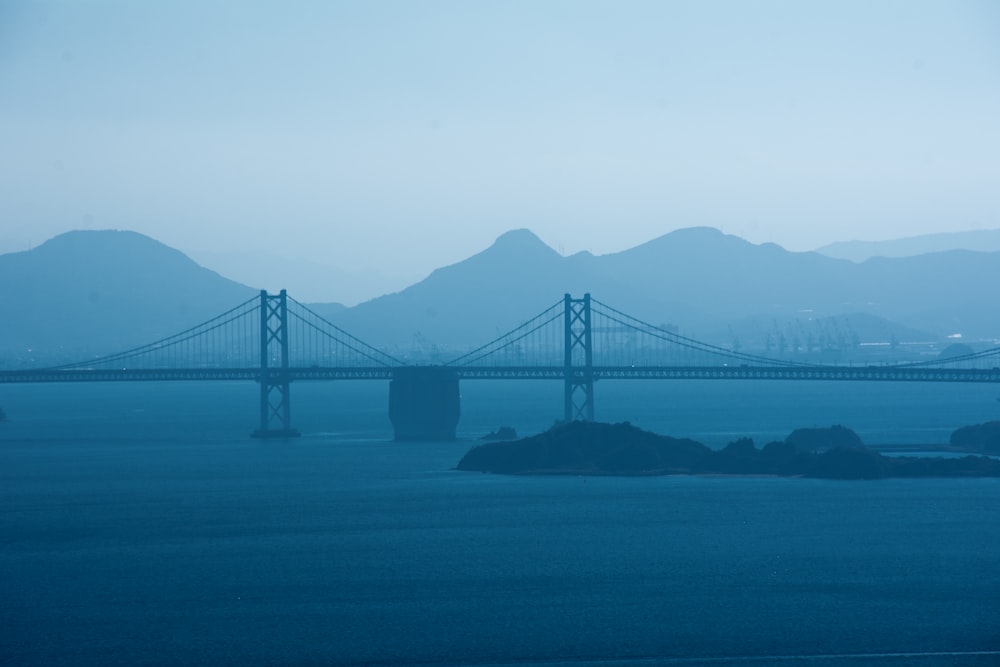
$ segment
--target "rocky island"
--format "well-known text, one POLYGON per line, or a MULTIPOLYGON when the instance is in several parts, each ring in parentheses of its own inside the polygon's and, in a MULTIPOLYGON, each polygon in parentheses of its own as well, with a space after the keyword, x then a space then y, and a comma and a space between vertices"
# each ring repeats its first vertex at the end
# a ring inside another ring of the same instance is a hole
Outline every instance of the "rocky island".
POLYGON ((1000 477, 1000 460, 974 455, 952 458, 884 456, 865 446, 854 432, 842 426, 819 429, 798 429, 783 441, 772 442, 759 449, 750 438, 738 439, 719 451, 693 440, 674 438, 642 430, 628 423, 572 422, 558 425, 540 434, 508 442, 493 442, 474 447, 458 463, 457 469, 507 474, 659 475, 709 475, 714 474, 792 476, 837 479, 874 479, 890 477, 1000 477))
POLYGON ((1000 454, 1000 421, 991 421, 984 423, 962 427, 953 432, 950 439, 951 446, 957 449, 987 454, 1000 454))

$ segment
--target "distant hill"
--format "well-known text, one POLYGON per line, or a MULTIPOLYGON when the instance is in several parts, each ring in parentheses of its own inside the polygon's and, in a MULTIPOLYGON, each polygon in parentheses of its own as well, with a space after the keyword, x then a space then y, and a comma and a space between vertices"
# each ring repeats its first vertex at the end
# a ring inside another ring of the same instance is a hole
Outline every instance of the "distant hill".
POLYGON ((76 231, 62 234, 29 251, 0 255, 0 298, 6 311, 0 331, 0 350, 4 357, 45 364, 79 360, 84 355, 108 353, 151 342, 213 317, 256 294, 258 290, 236 283, 200 266, 176 250, 143 235, 128 231, 76 231))
POLYGON ((697 303, 712 316, 730 323, 741 318, 813 319, 860 314, 886 320, 920 335, 944 336, 955 333, 976 337, 996 337, 1000 331, 1000 315, 993 307, 988 285, 1000 278, 1000 254, 957 250, 902 258, 874 258, 859 264, 810 252, 791 252, 773 244, 756 245, 715 230, 702 228, 677 231, 608 259, 618 261, 614 270, 619 276, 631 271, 633 284, 657 285, 684 293, 688 304, 697 303))
POLYGON ((816 252, 830 257, 844 259, 859 263, 874 257, 884 257, 895 258, 955 250, 967 250, 981 252, 1000 252, 1000 229, 921 235, 894 240, 878 241, 856 241, 838 242, 819 248, 816 252))
MULTIPOLYGON (((751 328, 789 331, 806 323, 817 340, 823 336, 858 337, 863 340, 928 341, 959 332, 967 336, 994 336, 1000 333, 1000 314, 990 307, 988 285, 1000 278, 1000 254, 955 251, 901 259, 875 259, 859 264, 814 253, 793 253, 773 244, 757 245, 710 228, 681 229, 623 252, 599 256, 583 253, 563 258, 526 229, 506 233, 488 249, 460 263, 437 270, 425 280, 406 289, 344 310, 337 319, 344 327, 369 341, 404 347, 425 339, 447 345, 486 341, 524 321, 569 292, 580 297, 586 290, 605 303, 652 323, 674 325, 687 335, 724 344, 742 336, 746 345, 754 344, 751 328)), ((803 346, 811 331, 803 330, 803 346)))

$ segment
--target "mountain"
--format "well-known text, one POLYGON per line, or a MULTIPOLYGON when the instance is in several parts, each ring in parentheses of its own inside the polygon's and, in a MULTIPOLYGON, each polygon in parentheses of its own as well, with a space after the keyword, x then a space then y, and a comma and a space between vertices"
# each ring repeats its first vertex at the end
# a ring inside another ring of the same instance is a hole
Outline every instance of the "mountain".
POLYGON ((115 352, 165 337, 206 320, 254 296, 259 291, 227 279, 198 265, 181 253, 144 235, 128 231, 75 231, 57 236, 29 251, 0 255, 0 297, 6 312, 0 332, 0 350, 5 358, 34 359, 43 364, 76 361, 83 355, 115 352))
POLYGON ((605 271, 598 258, 586 252, 564 258, 525 228, 504 233, 489 248, 459 263, 436 270, 424 280, 400 292, 380 297, 344 311, 337 319, 338 324, 363 339, 406 348, 425 340, 446 346, 462 348, 486 342, 504 333, 559 301, 568 293, 578 297, 589 291, 623 309, 642 307, 644 312, 696 317, 696 311, 666 293, 638 292, 625 276, 619 277, 605 271))
POLYGON ((1000 279, 1000 254, 957 251, 896 259, 873 259, 860 264, 811 252, 790 252, 774 244, 754 244, 711 228, 681 229, 620 253, 596 256, 586 252, 563 258, 526 229, 503 234, 492 247, 462 262, 436 271, 423 282, 343 311, 335 321, 368 341, 405 348, 426 339, 447 346, 486 342, 539 312, 568 292, 578 297, 588 291, 601 301, 650 323, 676 325, 682 333, 696 338, 729 343, 746 321, 766 322, 769 329, 787 329, 797 322, 829 321, 816 325, 816 337, 837 330, 841 338, 868 335, 881 339, 934 340, 955 333, 986 338, 1000 333, 1000 316, 985 297, 987 286, 1000 279))
POLYGON ((752 315, 762 311, 783 315, 793 314, 805 309, 825 308, 831 286, 842 287, 849 279, 849 264, 812 253, 791 253, 772 243, 757 245, 712 228, 699 227, 678 230, 631 249, 598 258, 613 275, 629 275, 631 284, 672 291, 680 301, 700 304, 703 309, 723 320, 752 315))
POLYGON ((568 291, 579 291, 587 282, 585 276, 567 268, 566 260, 527 230, 521 229, 505 233, 489 248, 461 262, 435 270, 425 279, 399 292, 379 297, 344 311, 337 322, 363 339, 404 346, 423 339, 450 345, 483 342, 504 332, 553 303, 568 291))
POLYGON ((696 228, 679 230, 622 253, 599 258, 615 262, 614 271, 620 275, 630 272, 632 284, 672 285, 684 291, 688 303, 698 303, 712 315, 732 322, 735 318, 758 316, 796 317, 804 313, 817 317, 860 313, 896 321, 902 325, 940 336, 958 332, 990 338, 1000 332, 1000 315, 993 310, 986 286, 1000 278, 1000 254, 959 250, 900 258, 874 258, 859 264, 810 252, 790 252, 774 244, 757 245, 712 229, 696 228))
POLYGON ((1000 253, 956 250, 901 258, 873 258, 860 264, 857 276, 860 281, 854 299, 869 299, 862 310, 943 336, 959 333, 969 337, 996 339, 1000 333, 1000 315, 990 291, 1000 278, 1000 253))
POLYGON ((982 252, 1000 252, 1000 229, 994 229, 922 235, 887 241, 856 241, 838 242, 819 248, 816 252, 830 257, 844 259, 859 263, 874 257, 898 258, 954 250, 968 250, 982 252))
POLYGON ((606 265, 605 270, 617 276, 627 276, 630 285, 675 291, 675 298, 698 308, 716 320, 730 323, 746 317, 812 319, 855 314, 868 316, 866 328, 873 328, 871 317, 891 320, 903 329, 879 327, 926 338, 961 332, 971 336, 992 337, 1000 333, 1000 314, 994 310, 987 286, 1000 278, 1000 253, 952 251, 895 259, 875 258, 859 264, 810 252, 790 252, 774 244, 753 244, 712 228, 681 229, 622 253, 595 258, 606 265))

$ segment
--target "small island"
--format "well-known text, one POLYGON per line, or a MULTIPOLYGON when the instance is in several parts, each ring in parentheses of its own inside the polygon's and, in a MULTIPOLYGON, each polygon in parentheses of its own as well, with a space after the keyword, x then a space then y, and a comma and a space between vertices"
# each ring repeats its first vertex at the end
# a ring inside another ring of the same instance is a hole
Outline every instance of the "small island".
POLYGON ((884 456, 864 445, 855 432, 843 426, 796 430, 783 441, 772 442, 759 449, 749 437, 736 440, 720 450, 714 450, 695 440, 674 438, 642 430, 626 422, 615 424, 576 421, 557 425, 540 434, 508 442, 492 442, 474 447, 458 463, 457 469, 506 474, 640 475, 750 475, 791 476, 836 479, 877 479, 891 477, 1000 477, 1000 460, 974 455, 952 458, 884 456))
POLYGON ((950 443, 953 448, 971 452, 1000 455, 1000 421, 991 421, 985 423, 962 427, 953 432, 950 439, 950 443))

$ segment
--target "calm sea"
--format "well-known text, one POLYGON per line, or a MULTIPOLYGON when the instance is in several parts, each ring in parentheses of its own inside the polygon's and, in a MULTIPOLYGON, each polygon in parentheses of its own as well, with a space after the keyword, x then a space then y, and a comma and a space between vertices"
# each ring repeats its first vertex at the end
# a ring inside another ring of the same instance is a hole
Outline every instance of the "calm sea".
MULTIPOLYGON (((419 444, 392 443, 385 382, 318 383, 293 385, 294 420, 304 437, 284 442, 250 440, 256 420, 256 386, 240 383, 1 386, 0 403, 11 419, 0 428, 0 665, 342 664, 593 665, 999 665, 1000 661, 1000 480, 891 480, 860 482, 756 478, 686 478, 501 477, 452 470, 474 439, 504 424, 526 434, 547 428, 562 409, 559 383, 464 382, 459 442, 419 444)), ((597 384, 597 417, 720 445, 745 434, 763 444, 800 426, 848 425, 871 444, 944 444, 956 426, 1000 418, 1000 387, 955 385, 651 381, 597 384)))

